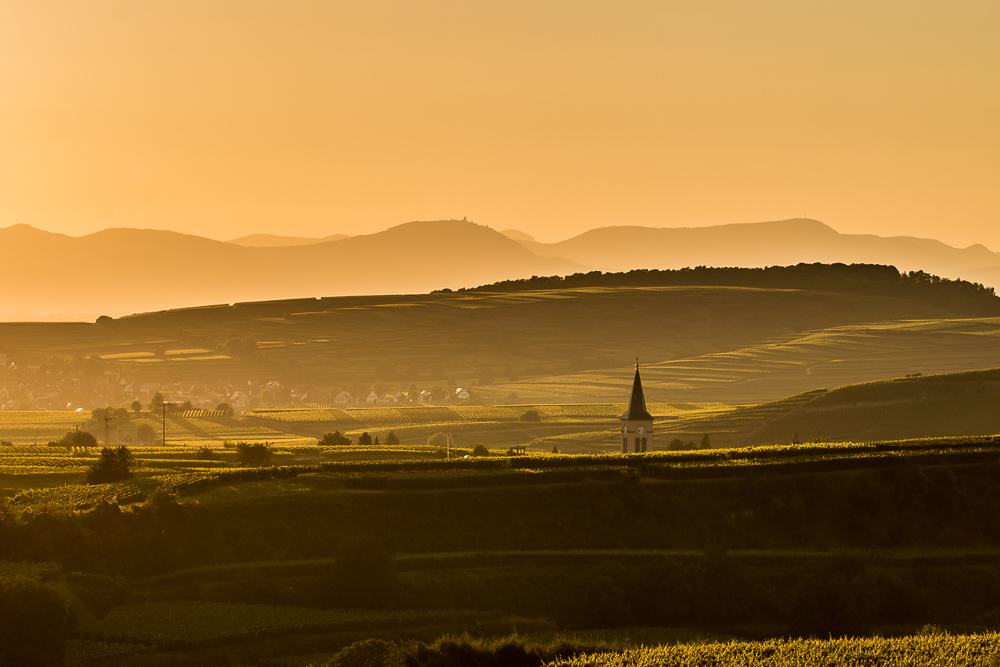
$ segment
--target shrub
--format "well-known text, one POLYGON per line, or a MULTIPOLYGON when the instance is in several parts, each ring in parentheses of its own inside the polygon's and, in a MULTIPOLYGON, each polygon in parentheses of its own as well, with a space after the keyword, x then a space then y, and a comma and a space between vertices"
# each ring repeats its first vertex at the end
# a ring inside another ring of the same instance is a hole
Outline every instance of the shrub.
POLYGON ((103 447, 99 459, 90 466, 86 474, 86 480, 88 484, 98 484, 122 480, 132 476, 132 468, 135 462, 132 452, 125 446, 115 447, 103 447))
POLYGON ((319 445, 326 447, 347 446, 352 443, 352 439, 344 435, 339 430, 332 433, 325 434, 322 439, 319 440, 319 445))
POLYGON ((86 431, 70 431, 63 436, 61 443, 68 449, 72 449, 81 448, 85 449, 97 446, 97 440, 92 434, 86 431))
POLYGON ((428 437, 427 443, 429 446, 446 447, 449 443, 449 434, 442 432, 438 432, 428 437))
POLYGON ((537 410, 529 409, 520 415, 519 419, 523 422, 540 422, 542 418, 540 414, 537 410))
POLYGON ((332 657, 327 667, 390 667, 401 664, 399 656, 399 650, 397 646, 380 639, 373 638, 356 642, 342 649, 332 657))
POLYGON ((243 442, 236 444, 237 455, 237 459, 240 465, 247 467, 262 467, 269 464, 273 455, 273 451, 268 443, 260 443, 250 444, 243 442))
POLYGON ((222 460, 222 456, 209 446, 202 446, 197 452, 195 456, 196 460, 220 461, 222 460))
POLYGON ((476 444, 472 451, 472 456, 479 457, 485 457, 490 456, 490 452, 485 446, 481 444, 476 444))

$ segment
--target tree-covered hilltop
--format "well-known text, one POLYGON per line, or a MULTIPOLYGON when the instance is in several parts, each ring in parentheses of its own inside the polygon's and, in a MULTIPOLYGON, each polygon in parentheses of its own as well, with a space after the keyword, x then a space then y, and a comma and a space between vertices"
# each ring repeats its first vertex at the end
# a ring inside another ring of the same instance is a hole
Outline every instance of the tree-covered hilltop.
POLYGON ((913 299, 940 305, 957 306, 973 310, 979 314, 1000 313, 1000 299, 993 288, 959 279, 953 280, 919 271, 901 272, 894 266, 874 264, 845 264, 801 263, 796 265, 757 268, 696 266, 674 270, 638 269, 626 272, 610 273, 595 271, 564 276, 534 276, 526 279, 508 280, 461 290, 467 292, 503 292, 591 287, 623 287, 716 286, 812 290, 885 296, 913 299))

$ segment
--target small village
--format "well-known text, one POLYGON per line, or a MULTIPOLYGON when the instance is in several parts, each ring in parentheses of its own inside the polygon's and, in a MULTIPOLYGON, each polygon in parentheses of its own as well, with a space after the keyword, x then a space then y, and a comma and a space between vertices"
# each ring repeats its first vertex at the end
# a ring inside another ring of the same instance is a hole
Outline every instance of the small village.
POLYGON ((47 360, 33 359, 18 364, 6 353, 0 352, 0 410, 70 410, 89 411, 95 408, 111 406, 127 406, 136 400, 147 406, 158 393, 173 405, 185 405, 190 409, 215 410, 223 402, 236 411, 263 408, 321 407, 379 405, 437 405, 470 403, 474 401, 474 390, 456 385, 421 388, 412 383, 407 387, 390 387, 382 383, 366 385, 355 383, 343 388, 334 387, 290 386, 275 379, 233 379, 210 381, 182 381, 162 382, 146 381, 135 365, 105 360, 95 356, 87 358, 79 356, 67 361, 54 357, 47 360))

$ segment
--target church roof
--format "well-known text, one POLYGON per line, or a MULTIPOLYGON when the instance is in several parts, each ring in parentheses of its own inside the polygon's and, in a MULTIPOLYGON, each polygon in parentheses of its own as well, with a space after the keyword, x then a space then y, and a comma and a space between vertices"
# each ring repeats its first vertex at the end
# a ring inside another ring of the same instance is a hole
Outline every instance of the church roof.
POLYGON ((655 418, 647 411, 637 362, 634 381, 630 401, 628 407, 625 413, 620 416, 620 420, 641 421, 652 420, 655 418))

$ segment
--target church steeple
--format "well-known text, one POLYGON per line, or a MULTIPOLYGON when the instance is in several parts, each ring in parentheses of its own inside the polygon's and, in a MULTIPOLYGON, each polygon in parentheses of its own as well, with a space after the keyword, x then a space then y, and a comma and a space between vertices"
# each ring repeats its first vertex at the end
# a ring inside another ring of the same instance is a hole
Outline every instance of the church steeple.
POLYGON ((648 412, 646 406, 640 377, 638 360, 635 366, 635 374, 630 401, 626 412, 620 416, 620 420, 639 421, 650 421, 654 419, 648 412))
POLYGON ((636 453, 650 451, 652 446, 653 426, 654 417, 647 410, 641 381, 637 358, 635 369, 635 375, 630 400, 626 410, 619 418, 623 422, 621 427, 622 439, 621 445, 623 455, 631 450, 636 453))

